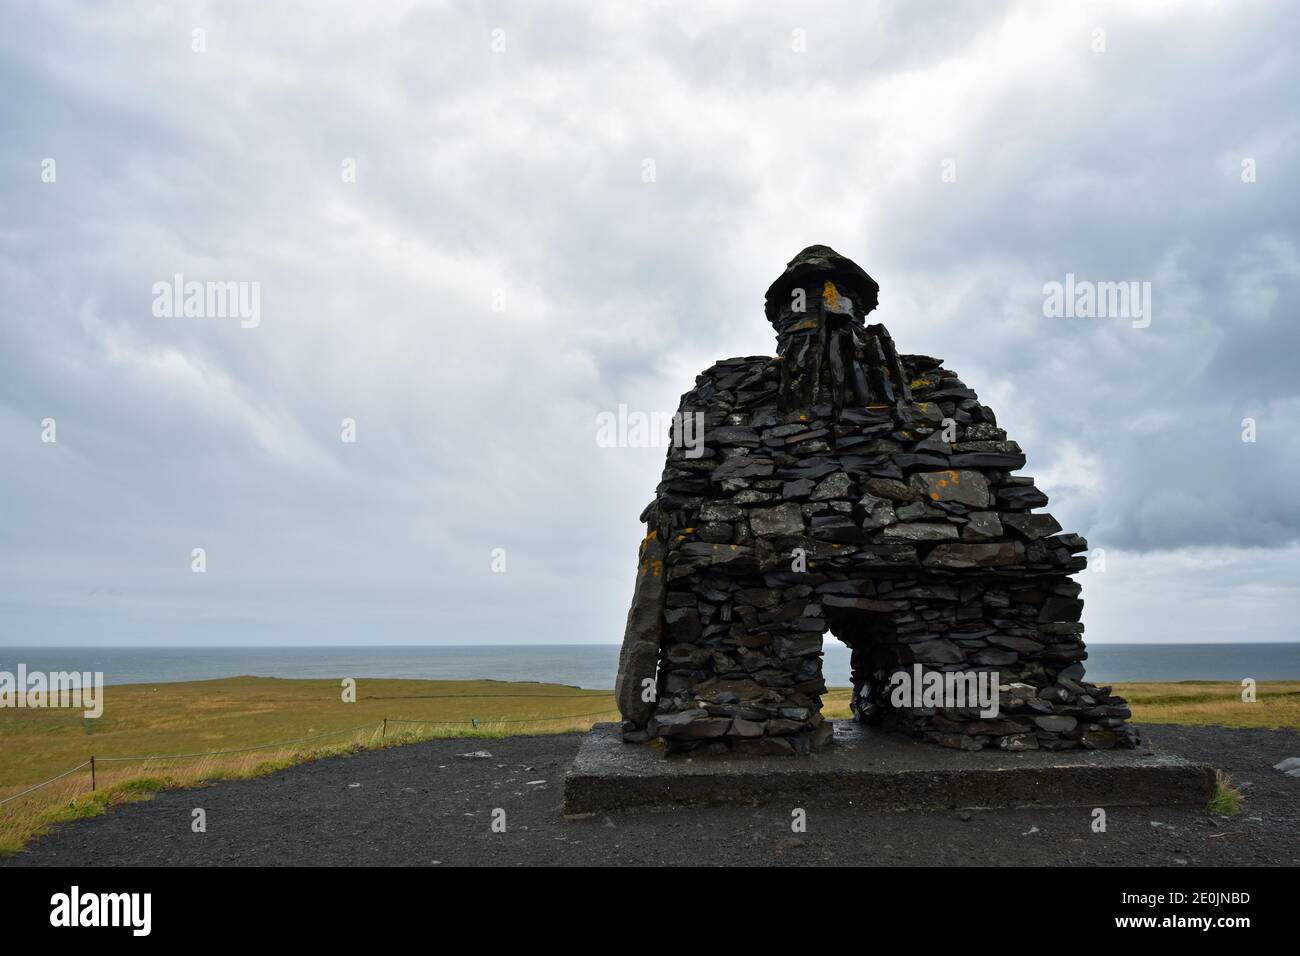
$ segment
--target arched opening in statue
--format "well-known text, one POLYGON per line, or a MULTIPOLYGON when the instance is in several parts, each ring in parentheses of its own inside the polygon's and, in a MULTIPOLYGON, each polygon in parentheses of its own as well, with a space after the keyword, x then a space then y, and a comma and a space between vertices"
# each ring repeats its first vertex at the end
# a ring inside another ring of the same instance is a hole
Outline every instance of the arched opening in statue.
POLYGON ((835 639, 848 647, 850 653, 851 693, 850 701, 853 718, 862 723, 879 726, 887 701, 890 676, 898 667, 891 609, 883 607, 884 602, 859 596, 832 593, 820 595, 828 629, 822 640, 835 639))

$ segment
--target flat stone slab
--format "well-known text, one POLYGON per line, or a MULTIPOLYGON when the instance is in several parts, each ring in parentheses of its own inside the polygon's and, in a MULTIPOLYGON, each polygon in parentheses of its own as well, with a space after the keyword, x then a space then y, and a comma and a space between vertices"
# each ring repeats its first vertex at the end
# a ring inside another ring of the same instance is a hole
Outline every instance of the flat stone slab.
POLYGON ((586 736, 564 782, 565 814, 593 813, 647 805, 722 803, 810 802, 879 809, 1204 805, 1213 793, 1213 768, 1149 749, 1003 752, 955 750, 846 721, 834 721, 834 742, 821 752, 806 757, 704 756, 664 756, 660 750, 644 744, 624 744, 617 724, 596 724, 586 736))

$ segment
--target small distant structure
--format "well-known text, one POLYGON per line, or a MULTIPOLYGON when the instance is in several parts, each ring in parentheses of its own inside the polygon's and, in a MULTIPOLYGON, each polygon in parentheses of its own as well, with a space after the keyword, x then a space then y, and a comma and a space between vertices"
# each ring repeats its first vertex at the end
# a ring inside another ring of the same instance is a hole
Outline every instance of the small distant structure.
POLYGON ((878 303, 879 285, 862 268, 824 245, 801 250, 766 292, 766 316, 777 332, 777 355, 725 359, 705 371, 682 399, 678 413, 703 422, 702 445, 671 447, 655 499, 640 515, 647 527, 615 685, 626 743, 662 742, 668 750, 804 755, 828 744, 833 730, 823 714, 822 640, 828 632, 851 648, 854 718, 955 748, 1017 750, 1133 747, 1139 742, 1125 701, 1085 681, 1081 587, 1071 576, 1086 567, 1087 542, 1038 510, 1048 503, 1031 478, 1014 475, 1026 458, 971 388, 937 358, 898 352, 886 327, 865 322, 878 303), (996 714, 973 700, 980 681, 991 682, 996 714))

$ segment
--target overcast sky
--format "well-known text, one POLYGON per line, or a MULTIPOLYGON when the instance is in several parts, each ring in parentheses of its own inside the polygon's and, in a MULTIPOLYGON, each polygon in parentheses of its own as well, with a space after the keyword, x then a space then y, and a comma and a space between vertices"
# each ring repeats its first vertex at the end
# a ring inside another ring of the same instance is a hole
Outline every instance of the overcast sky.
POLYGON ((1293 7, 1282 4, 851 3, 834 4, 346 3, 4 4, 0 44, 0 644, 617 643, 633 583, 641 508, 653 497, 664 449, 597 447, 595 418, 603 410, 673 410, 697 373, 719 358, 772 352, 762 293, 798 249, 821 242, 858 261, 881 285, 879 312, 902 351, 939 355, 996 410, 1063 524, 1105 551, 1105 570, 1082 575, 1089 642, 1294 641, 1299 614, 1300 322, 1298 63, 1293 7), (1153 321, 1044 317, 1043 285, 1071 274, 1082 280, 1151 282, 1153 321), (154 284, 186 280, 258 283, 261 321, 156 315, 154 284), (341 441, 342 419, 356 420, 356 442, 341 441), (193 549, 206 549, 206 573, 192 572, 193 549), (1256 420, 1257 441, 1242 442, 1243 418, 1256 420))

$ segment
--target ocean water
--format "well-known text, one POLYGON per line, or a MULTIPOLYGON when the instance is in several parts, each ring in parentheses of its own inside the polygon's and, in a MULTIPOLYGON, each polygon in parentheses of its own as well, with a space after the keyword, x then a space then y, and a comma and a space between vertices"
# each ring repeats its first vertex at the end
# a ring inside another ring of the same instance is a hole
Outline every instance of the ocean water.
MULTIPOLYGON (((13 672, 21 662, 31 671, 103 671, 106 684, 157 683, 210 679, 246 675, 298 678, 385 677, 389 678, 526 680, 572 685, 593 690, 613 687, 619 649, 617 645, 491 645, 483 646, 161 647, 0 647, 0 670, 13 672)), ((1199 680, 1300 680, 1300 643, 1234 644, 1090 644, 1086 678, 1096 683, 1199 680)), ((849 649, 830 638, 825 643, 824 673, 831 687, 850 684, 849 649)))

